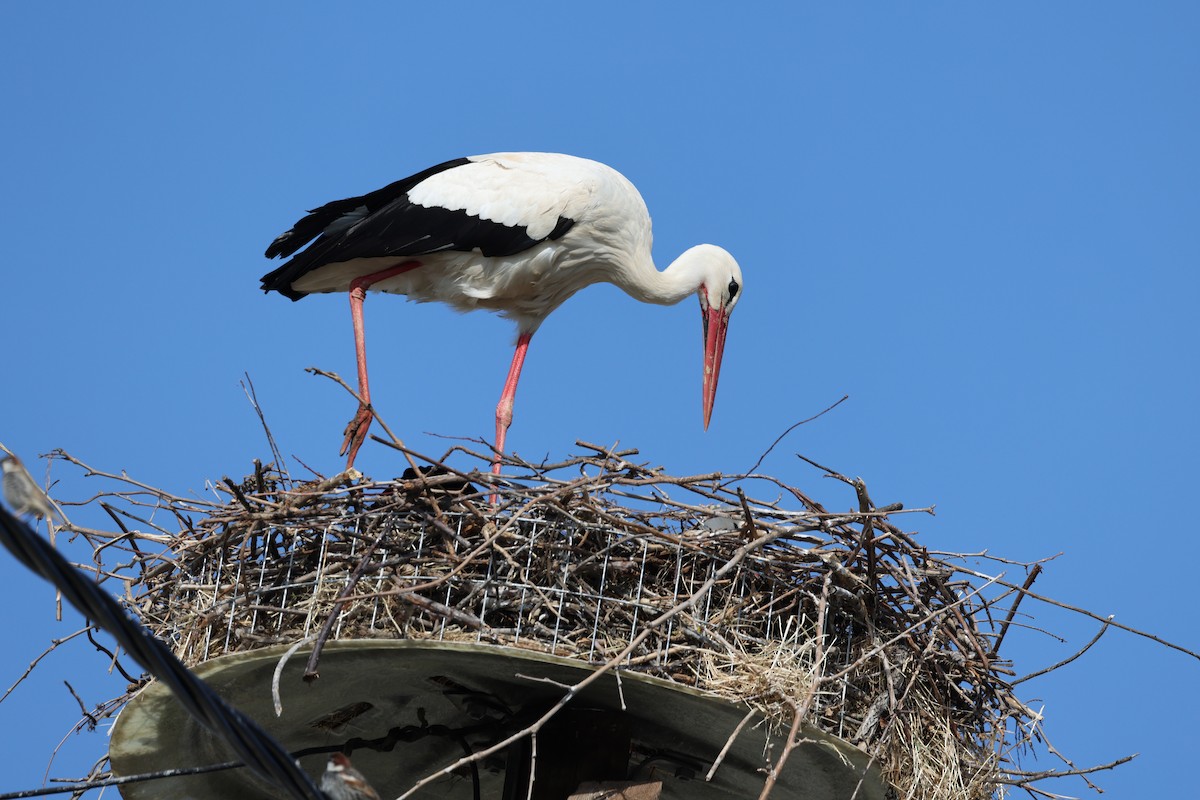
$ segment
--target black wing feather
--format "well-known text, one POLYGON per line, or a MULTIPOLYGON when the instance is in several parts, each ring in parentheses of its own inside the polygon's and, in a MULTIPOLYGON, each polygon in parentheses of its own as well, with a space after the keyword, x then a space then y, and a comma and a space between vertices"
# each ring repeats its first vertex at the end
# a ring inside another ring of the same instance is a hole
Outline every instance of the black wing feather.
POLYGON ((519 253, 546 239, 558 239, 570 229, 575 221, 562 216, 549 235, 541 239, 529 238, 526 228, 493 222, 459 211, 417 205, 409 201, 408 192, 426 178, 443 171, 470 163, 469 159, 461 158, 440 164, 363 196, 334 201, 315 209, 272 242, 265 253, 268 258, 291 256, 311 241, 312 245, 261 279, 264 292, 274 290, 296 301, 306 294, 290 288, 292 283, 309 272, 327 264, 343 262, 358 258, 411 257, 449 250, 458 251, 479 250, 484 256, 504 256, 519 253))
POLYGON ((404 197, 409 190, 425 179, 440 172, 469 163, 467 157, 444 162, 367 194, 330 202, 310 211, 287 231, 276 238, 264 253, 267 258, 284 257, 290 256, 346 215, 364 207, 368 214, 375 213, 398 198, 404 197))

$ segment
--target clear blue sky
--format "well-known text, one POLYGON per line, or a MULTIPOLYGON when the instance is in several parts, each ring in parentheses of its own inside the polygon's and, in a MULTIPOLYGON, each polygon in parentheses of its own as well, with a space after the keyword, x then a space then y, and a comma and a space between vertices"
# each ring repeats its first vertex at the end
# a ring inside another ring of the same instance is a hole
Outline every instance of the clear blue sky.
MULTIPOLYGON (((1190 2, 1005 4, 755 4, 521 4, 10 4, 0 33, 4 376, 0 440, 30 461, 53 447, 177 492, 203 492, 205 481, 243 473, 268 450, 238 382, 249 371, 281 448, 330 473, 352 403, 336 386, 302 372, 309 364, 353 375, 353 351, 345 296, 314 297, 297 304, 258 292, 263 248, 307 207, 375 188, 445 158, 502 150, 559 150, 611 163, 641 188, 653 215, 660 264, 696 242, 720 243, 740 259, 747 287, 732 324, 712 428, 700 431, 700 330, 691 300, 676 308, 643 307, 610 286, 588 289, 557 312, 532 342, 509 444, 528 459, 567 454, 575 439, 628 444, 677 473, 745 470, 785 427, 849 394, 841 408, 794 433, 763 466, 838 508, 853 498, 797 461, 795 451, 867 480, 876 501, 938 506, 937 518, 910 518, 930 547, 1031 559, 1062 553, 1035 589, 1196 648, 1200 646, 1192 597, 1200 546, 1188 523, 1199 476, 1196 298, 1200 283, 1200 6, 1190 2)), ((1115 630, 1075 666, 1024 686, 1024 698, 1045 710, 1050 741, 1081 765, 1141 752, 1134 764, 1096 778, 1114 800, 1192 793, 1200 663, 1115 630)), ((488 437, 513 338, 508 322, 379 296, 366 304, 375 400, 396 431, 420 451, 445 449, 424 432, 488 437)), ((6 744, 1 791, 37 786, 51 749, 79 715, 61 680, 68 677, 90 706, 121 691, 86 647, 55 654, 0 709, 6 744)), ((50 639, 76 629, 53 621, 49 590, 0 556, 0 683, 6 688, 50 639)), ((1039 624, 1065 636, 1013 635, 1004 646, 1023 674, 1066 657, 1093 635, 1095 624, 1027 605, 1039 624)), ((96 734, 71 740, 52 773, 76 776, 106 748, 96 734)), ((379 478, 401 470, 393 454, 368 443, 358 466, 379 478)), ((91 485, 60 469, 62 496, 85 497, 91 485)), ((1073 781, 1048 788, 1085 794, 1073 781)))

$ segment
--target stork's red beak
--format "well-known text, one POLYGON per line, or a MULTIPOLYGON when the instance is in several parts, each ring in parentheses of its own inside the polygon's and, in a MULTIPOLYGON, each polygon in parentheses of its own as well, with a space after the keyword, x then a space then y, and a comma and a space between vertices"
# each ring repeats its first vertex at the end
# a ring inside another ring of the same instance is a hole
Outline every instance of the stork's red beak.
POLYGON ((730 316, 729 312, 721 308, 711 306, 702 310, 704 337, 703 409, 703 421, 705 430, 709 425, 716 394, 726 335, 730 316))

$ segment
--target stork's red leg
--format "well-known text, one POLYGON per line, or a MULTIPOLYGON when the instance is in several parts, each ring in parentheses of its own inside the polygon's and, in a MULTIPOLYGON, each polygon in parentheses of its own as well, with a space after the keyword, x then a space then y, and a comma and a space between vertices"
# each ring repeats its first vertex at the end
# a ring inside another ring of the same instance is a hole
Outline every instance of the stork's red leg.
POLYGON ((371 409, 365 346, 365 333, 363 317, 363 305, 367 289, 375 283, 421 266, 419 261, 408 261, 393 267, 354 279, 350 285, 350 301, 355 340, 358 382, 358 392, 362 402, 356 414, 345 429, 345 437, 339 455, 347 455, 346 469, 352 469, 358 451, 365 439, 373 417, 371 409))
POLYGON ((500 474, 500 457, 504 450, 506 433, 512 421, 515 396, 518 382, 532 334, 528 333, 521 333, 518 338, 516 348, 506 381, 504 389, 496 409, 496 453, 492 465, 492 474, 500 474))

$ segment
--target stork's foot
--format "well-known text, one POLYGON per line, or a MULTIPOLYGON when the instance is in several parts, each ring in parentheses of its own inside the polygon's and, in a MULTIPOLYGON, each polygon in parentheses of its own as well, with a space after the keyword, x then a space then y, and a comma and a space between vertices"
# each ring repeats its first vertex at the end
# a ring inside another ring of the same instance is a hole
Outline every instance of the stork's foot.
POLYGON ((359 410, 346 427, 344 433, 344 440, 339 455, 347 455, 347 469, 352 468, 358 451, 365 440, 373 418, 373 413, 370 407, 366 405, 360 405, 359 410))

